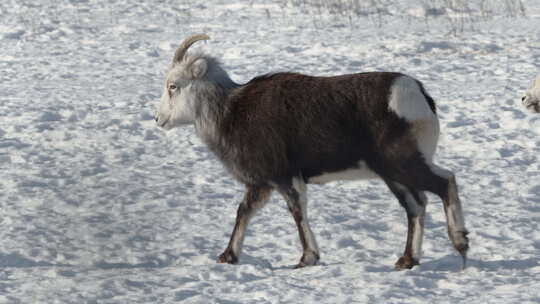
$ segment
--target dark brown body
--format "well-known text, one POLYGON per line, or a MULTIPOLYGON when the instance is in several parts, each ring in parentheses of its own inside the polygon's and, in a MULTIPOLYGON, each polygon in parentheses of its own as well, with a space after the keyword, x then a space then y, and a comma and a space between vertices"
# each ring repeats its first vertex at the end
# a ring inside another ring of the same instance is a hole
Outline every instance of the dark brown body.
MULTIPOLYGON (((403 74, 378 72, 328 77, 315 77, 289 73, 275 74, 257 78, 233 92, 227 102, 227 111, 219 126, 221 137, 220 143, 210 143, 211 148, 223 161, 240 181, 249 184, 281 183, 288 180, 293 176, 300 176, 306 181, 325 172, 334 172, 356 167, 363 160, 374 173, 384 171, 384 165, 379 163, 398 156, 401 161, 404 155, 411 158, 420 157, 417 153, 409 123, 388 110, 388 96, 379 92, 389 92, 393 81, 403 74)), ((434 101, 426 94, 431 109, 435 112, 434 101)))

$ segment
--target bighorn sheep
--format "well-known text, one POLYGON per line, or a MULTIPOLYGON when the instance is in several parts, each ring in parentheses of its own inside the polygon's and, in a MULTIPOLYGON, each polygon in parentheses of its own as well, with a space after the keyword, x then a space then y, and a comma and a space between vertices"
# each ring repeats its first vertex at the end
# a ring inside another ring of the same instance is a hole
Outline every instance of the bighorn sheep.
POLYGON ((196 41, 210 39, 206 34, 188 37, 177 49, 166 79, 156 118, 157 125, 167 130, 185 124, 194 124, 197 134, 237 180, 246 185, 245 196, 238 209, 236 223, 228 246, 217 260, 222 263, 237 263, 248 223, 257 210, 264 206, 273 190, 277 190, 284 198, 297 226, 303 250, 298 267, 314 265, 319 261, 319 251, 315 237, 308 222, 306 184, 346 179, 381 178, 406 210, 408 221, 408 234, 404 253, 395 264, 396 269, 407 269, 419 264, 424 226, 424 217, 427 200, 423 191, 433 192, 442 199, 446 216, 449 237, 455 248, 461 255, 465 267, 468 240, 454 173, 437 166, 432 162, 439 135, 439 124, 434 102, 419 81, 399 73, 375 72, 326 77, 315 77, 294 73, 277 73, 257 77, 242 86, 233 82, 215 58, 202 54, 188 54, 187 49, 196 41))
POLYGON ((540 74, 531 84, 527 91, 526 92, 525 96, 522 97, 522 102, 525 107, 530 111, 534 113, 540 113, 540 74))

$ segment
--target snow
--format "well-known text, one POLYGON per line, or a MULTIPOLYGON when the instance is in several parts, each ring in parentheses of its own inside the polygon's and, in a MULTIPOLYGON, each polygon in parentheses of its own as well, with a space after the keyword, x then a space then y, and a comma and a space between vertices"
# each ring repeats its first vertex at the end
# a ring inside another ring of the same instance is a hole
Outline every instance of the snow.
POLYGON ((526 0, 527 17, 509 18, 498 16, 479 22, 459 36, 451 36, 445 19, 415 17, 422 7, 414 0, 400 1, 411 6, 402 16, 386 17, 381 26, 370 18, 329 15, 310 15, 282 1, 114 1, 93 0, 29 1, 0 1, 0 159, 0 303, 366 303, 540 303, 540 152, 540 116, 527 112, 519 100, 540 69, 540 5, 535 0, 526 0), (205 32, 212 40, 193 46, 219 58, 235 80, 242 83, 261 73, 289 70, 318 75, 378 70, 405 72, 420 79, 437 102, 443 132, 435 162, 456 172, 471 242, 469 268, 460 272, 460 259, 448 240, 442 203, 430 194, 421 266, 410 271, 395 272, 392 267, 404 248, 406 233, 406 215, 381 181, 338 182, 309 187, 310 221, 321 250, 321 265, 293 271, 301 253, 296 228, 283 200, 277 194, 250 224, 239 265, 215 264, 216 258, 226 246, 243 191, 188 127, 165 133, 156 127, 152 117, 174 49, 186 35, 205 32))

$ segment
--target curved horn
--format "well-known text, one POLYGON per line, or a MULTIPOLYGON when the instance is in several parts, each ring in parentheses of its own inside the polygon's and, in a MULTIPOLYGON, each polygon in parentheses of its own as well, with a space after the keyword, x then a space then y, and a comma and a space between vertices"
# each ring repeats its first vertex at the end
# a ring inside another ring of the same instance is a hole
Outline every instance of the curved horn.
POLYGON ((187 51, 187 50, 191 45, 200 40, 209 40, 210 38, 208 35, 204 34, 200 34, 198 35, 194 35, 187 38, 181 44, 176 51, 173 59, 173 63, 176 62, 181 62, 185 55, 187 51))

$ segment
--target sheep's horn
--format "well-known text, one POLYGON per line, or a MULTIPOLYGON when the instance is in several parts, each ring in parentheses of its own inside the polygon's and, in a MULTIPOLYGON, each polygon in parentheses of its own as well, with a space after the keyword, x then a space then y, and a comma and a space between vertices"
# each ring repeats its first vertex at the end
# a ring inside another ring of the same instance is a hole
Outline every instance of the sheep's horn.
POLYGON ((173 59, 173 63, 176 62, 181 62, 185 55, 187 51, 187 50, 191 45, 200 40, 209 40, 210 38, 208 35, 204 34, 200 34, 198 35, 194 35, 187 38, 181 44, 176 51, 173 59))

